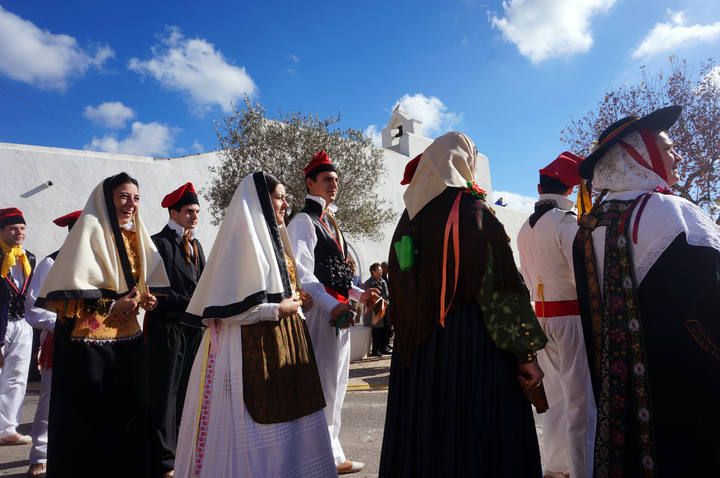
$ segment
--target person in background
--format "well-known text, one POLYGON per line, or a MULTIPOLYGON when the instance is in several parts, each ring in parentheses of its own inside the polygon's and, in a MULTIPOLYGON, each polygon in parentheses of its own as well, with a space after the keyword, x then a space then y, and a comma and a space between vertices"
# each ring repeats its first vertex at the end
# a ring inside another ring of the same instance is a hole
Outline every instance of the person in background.
POLYGON ((195 237, 200 212, 199 199, 192 183, 188 182, 165 196, 160 206, 168 209, 169 218, 166 226, 158 233, 151 237, 163 261, 170 285, 170 294, 158 296, 158 307, 146 316, 146 329, 149 375, 151 470, 154 477, 172 477, 178 433, 188 381, 194 359, 202 337, 203 329, 200 321, 192 321, 184 314, 205 266, 205 255, 201 244, 195 237))
POLYGON ((540 194, 533 213, 521 227, 517 240, 522 274, 530 290, 537 317, 548 339, 545 348, 538 352, 538 362, 545 374, 544 380, 549 406, 548 412, 540 416, 543 430, 541 448, 546 477, 592 477, 592 462, 596 415, 596 411, 579 313, 572 258, 572 245, 578 229, 577 216, 572 212, 573 202, 567 197, 580 182, 578 167, 581 158, 569 152, 565 152, 540 171, 538 190, 540 194))
POLYGON ((22 415, 22 406, 27 384, 33 337, 32 327, 25 321, 25 301, 27 288, 32 278, 32 273, 35 267, 35 256, 22 247, 26 236, 26 222, 22 212, 16 208, 0 209, 0 445, 21 445, 31 443, 31 437, 17 432, 17 427, 22 415))
MULTIPOLYGON (((41 338, 40 357, 38 361, 41 377, 40 392, 31 433, 33 443, 30 451, 29 458, 30 463, 27 475, 31 477, 41 476, 46 472, 49 410, 52 378, 52 359, 54 338, 53 333, 57 314, 39 307, 35 307, 35 303, 41 288, 60 250, 58 250, 46 257, 37 265, 27 291, 25 310, 26 321, 35 329, 41 330, 41 338)), ((60 227, 67 227, 69 232, 83 211, 75 211, 53 220, 54 224, 60 227)))
MULTIPOLYGON (((391 352, 388 348, 389 339, 388 332, 387 316, 384 312, 386 304, 370 304, 365 314, 372 318, 377 313, 379 318, 376 317, 376 323, 371 323, 372 331, 372 340, 371 355, 378 357, 391 354, 391 352)), ((388 287, 385 281, 382 277, 382 269, 380 263, 375 263, 370 266, 370 272, 371 276, 363 285, 363 289, 376 289, 380 291, 381 298, 387 303, 389 299, 388 287)))

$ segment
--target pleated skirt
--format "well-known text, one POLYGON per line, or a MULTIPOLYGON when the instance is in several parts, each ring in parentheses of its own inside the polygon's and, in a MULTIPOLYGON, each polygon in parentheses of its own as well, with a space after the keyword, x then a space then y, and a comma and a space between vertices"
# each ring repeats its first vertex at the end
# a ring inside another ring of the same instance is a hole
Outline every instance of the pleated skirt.
POLYGON ((379 476, 383 478, 412 477, 541 477, 540 455, 531 407, 519 387, 517 361, 512 354, 498 350, 486 331, 480 307, 473 301, 458 307, 446 318, 445 327, 436 326, 429 338, 414 351, 409 363, 404 363, 402 357, 394 355, 392 360, 386 417, 379 476))

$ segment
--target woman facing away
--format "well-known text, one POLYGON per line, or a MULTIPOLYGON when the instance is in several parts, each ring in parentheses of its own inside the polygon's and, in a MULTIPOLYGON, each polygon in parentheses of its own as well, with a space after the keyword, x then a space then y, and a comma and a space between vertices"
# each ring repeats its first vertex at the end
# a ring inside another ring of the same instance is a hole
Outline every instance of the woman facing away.
POLYGON ((145 369, 142 333, 138 320, 139 309, 152 310, 158 302, 153 293, 162 293, 169 285, 161 259, 139 216, 140 195, 137 181, 124 172, 106 179, 94 189, 80 217, 68 236, 40 292, 37 304, 57 313, 53 358, 53 376, 49 416, 48 477, 137 477, 148 476, 145 438, 147 404, 145 398, 145 369))
POLYGON ((198 316, 208 326, 193 366, 181 423, 175 467, 175 477, 333 477, 337 475, 323 410, 325 404, 313 351, 301 307, 309 308, 311 299, 301 291, 296 278, 296 266, 283 221, 288 206, 284 186, 273 176, 259 172, 244 177, 227 209, 209 260, 188 308, 188 313, 198 316))
POLYGON ((409 163, 403 185, 414 174, 404 195, 406 208, 395 231, 390 252, 390 277, 391 312, 395 329, 395 352, 392 359, 385 428, 380 467, 380 477, 540 477, 541 473, 539 450, 530 404, 523 394, 520 382, 529 388, 540 384, 542 373, 535 359, 535 352, 547 341, 530 307, 529 298, 516 268, 505 230, 485 201, 485 192, 474 183, 476 149, 470 138, 458 133, 448 133, 436 139, 421 156, 409 163))

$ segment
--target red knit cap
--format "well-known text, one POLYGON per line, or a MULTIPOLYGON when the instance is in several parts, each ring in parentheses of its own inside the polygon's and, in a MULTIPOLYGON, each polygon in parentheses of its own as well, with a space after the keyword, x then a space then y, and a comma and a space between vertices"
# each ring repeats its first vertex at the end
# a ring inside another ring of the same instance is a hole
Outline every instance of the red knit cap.
POLYGON ((78 210, 57 218, 53 220, 53 223, 60 227, 72 227, 81 215, 82 210, 78 210))
POLYGON ((16 208, 6 208, 4 209, 0 209, 0 228, 3 228, 8 225, 17 224, 26 224, 22 211, 16 208))
POLYGON ((178 209, 187 204, 199 204, 198 197, 193 185, 191 182, 188 182, 172 192, 166 195, 162 201, 161 206, 164 208, 169 208, 178 209))
POLYGON ((406 185, 410 183, 415 173, 419 163, 422 156, 422 153, 415 157, 415 158, 408 162, 405 168, 403 177, 400 183, 402 185, 406 185))
POLYGON ((539 171, 540 174, 557 180, 569 187, 573 187, 580 184, 581 180, 579 172, 579 165, 583 160, 583 158, 565 150, 555 160, 539 171))
POLYGON ((326 151, 322 150, 315 153, 312 159, 308 164, 303 170, 305 178, 307 178, 312 175, 318 173, 326 171, 337 171, 326 151))

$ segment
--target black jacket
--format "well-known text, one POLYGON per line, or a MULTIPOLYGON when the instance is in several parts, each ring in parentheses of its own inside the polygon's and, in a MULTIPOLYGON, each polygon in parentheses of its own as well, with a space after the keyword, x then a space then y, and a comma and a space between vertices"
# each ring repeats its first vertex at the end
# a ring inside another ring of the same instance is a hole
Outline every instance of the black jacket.
POLYGON ((158 316, 168 321, 175 322, 181 322, 200 327, 202 324, 189 322, 184 313, 188 306, 206 262, 202 246, 196 238, 192 241, 197 244, 199 260, 197 270, 193 261, 187 264, 184 257, 182 238, 173 229, 166 225, 161 232, 151 236, 163 260, 170 285, 170 294, 158 296, 158 307, 150 313, 150 319, 158 316))
MULTIPOLYGON (((25 278, 25 282, 19 288, 20 295, 18 296, 9 281, 9 276, 5 278, 0 278, 0 347, 3 346, 7 329, 7 324, 11 307, 11 301, 13 301, 13 308, 17 310, 24 318, 24 310, 25 294, 26 290, 29 285, 32 278, 32 272, 29 276, 25 278)), ((36 263, 36 259, 34 255, 28 251, 25 251, 31 265, 32 271, 35 270, 36 263)), ((0 251, 0 265, 4 258, 0 251)))

